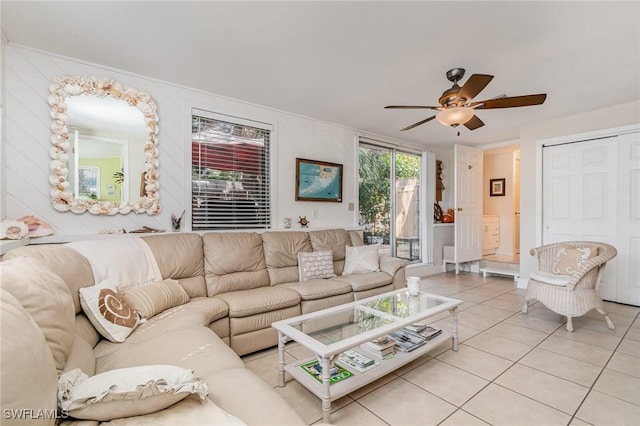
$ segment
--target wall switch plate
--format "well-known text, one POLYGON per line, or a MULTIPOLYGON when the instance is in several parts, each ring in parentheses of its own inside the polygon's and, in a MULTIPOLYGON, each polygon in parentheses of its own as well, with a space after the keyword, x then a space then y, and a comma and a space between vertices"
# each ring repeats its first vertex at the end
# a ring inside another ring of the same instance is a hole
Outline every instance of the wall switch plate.
POLYGON ((349 202, 348 205, 348 211, 354 211, 355 207, 354 203, 353 202, 349 202))

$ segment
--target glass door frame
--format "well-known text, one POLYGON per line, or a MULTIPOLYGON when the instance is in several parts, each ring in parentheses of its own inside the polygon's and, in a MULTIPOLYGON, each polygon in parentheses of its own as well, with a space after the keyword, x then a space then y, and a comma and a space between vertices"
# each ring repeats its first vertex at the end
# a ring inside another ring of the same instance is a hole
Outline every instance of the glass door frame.
POLYGON ((356 147, 356 182, 356 189, 358 204, 356 211, 359 218, 360 210, 359 196, 360 190, 360 150, 362 146, 387 152, 390 156, 390 173, 389 178, 391 183, 389 196, 390 202, 389 241, 390 255, 395 257, 397 253, 396 246, 396 228, 397 200, 396 191, 394 190, 397 179, 396 172, 396 154, 403 154, 419 156, 420 166, 418 180, 419 184, 418 225, 419 249, 420 253, 418 259, 410 264, 421 264, 432 262, 432 250, 427 241, 433 241, 428 237, 431 233, 428 220, 430 217, 427 200, 434 198, 434 191, 428 191, 429 180, 426 173, 433 168, 427 163, 433 162, 435 167, 435 157, 432 153, 404 147, 362 137, 358 137, 356 147))

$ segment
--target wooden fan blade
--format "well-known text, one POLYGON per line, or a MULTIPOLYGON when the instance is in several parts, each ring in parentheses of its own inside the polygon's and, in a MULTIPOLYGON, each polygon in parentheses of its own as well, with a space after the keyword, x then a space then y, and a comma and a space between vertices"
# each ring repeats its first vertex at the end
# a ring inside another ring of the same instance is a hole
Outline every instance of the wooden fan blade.
POLYGON ((384 107, 386 109, 440 109, 443 107, 439 106, 420 106, 400 105, 389 105, 384 107))
POLYGON ((475 115, 468 121, 463 125, 468 128, 470 130, 474 130, 480 127, 484 126, 484 122, 479 118, 475 115))
POLYGON ((466 100, 470 100, 479 94, 489 83, 494 77, 490 75, 478 74, 473 74, 466 82, 463 86, 458 93, 458 99, 465 98, 466 100))
POLYGON ((401 131, 405 131, 410 130, 416 127, 426 123, 436 118, 433 116, 426 119, 413 124, 405 128, 401 129, 401 131))
POLYGON ((478 104, 483 104, 476 107, 476 109, 490 109, 507 108, 539 105, 545 102, 546 98, 546 94, 537 94, 533 95, 528 95, 511 97, 507 97, 499 99, 492 99, 484 101, 475 102, 470 105, 472 107, 478 104))

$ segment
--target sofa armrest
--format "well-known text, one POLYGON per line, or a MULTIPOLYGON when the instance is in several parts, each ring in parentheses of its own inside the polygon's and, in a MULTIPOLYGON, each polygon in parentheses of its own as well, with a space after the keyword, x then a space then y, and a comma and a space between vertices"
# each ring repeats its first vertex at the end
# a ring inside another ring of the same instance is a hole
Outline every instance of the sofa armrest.
POLYGON ((406 261, 400 259, 385 255, 380 256, 380 267, 381 271, 385 272, 393 276, 393 285, 394 289, 400 289, 406 287, 405 270, 407 263, 406 261))
POLYGON ((381 255, 380 258, 380 267, 381 271, 385 272, 395 277, 396 272, 400 269, 406 267, 407 262, 401 259, 385 255, 381 255))

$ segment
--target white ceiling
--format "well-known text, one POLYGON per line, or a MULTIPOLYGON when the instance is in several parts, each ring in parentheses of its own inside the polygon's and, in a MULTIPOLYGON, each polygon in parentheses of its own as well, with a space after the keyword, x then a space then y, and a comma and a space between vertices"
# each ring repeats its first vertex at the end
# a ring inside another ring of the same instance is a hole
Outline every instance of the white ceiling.
POLYGON ((517 139, 521 126, 640 99, 640 1, 615 2, 394 2, 177 2, 16 2, 3 0, 2 6, 2 29, 8 41, 97 63, 243 100, 416 143, 434 146, 453 142, 478 145, 517 139), (445 127, 434 121, 404 133, 398 130, 433 114, 427 110, 384 110, 387 104, 437 104, 437 99, 450 85, 444 73, 454 67, 467 68, 465 79, 473 73, 493 74, 495 78, 476 99, 487 99, 504 93, 510 96, 547 92, 547 101, 541 106, 477 112, 486 125, 472 132, 445 127))

